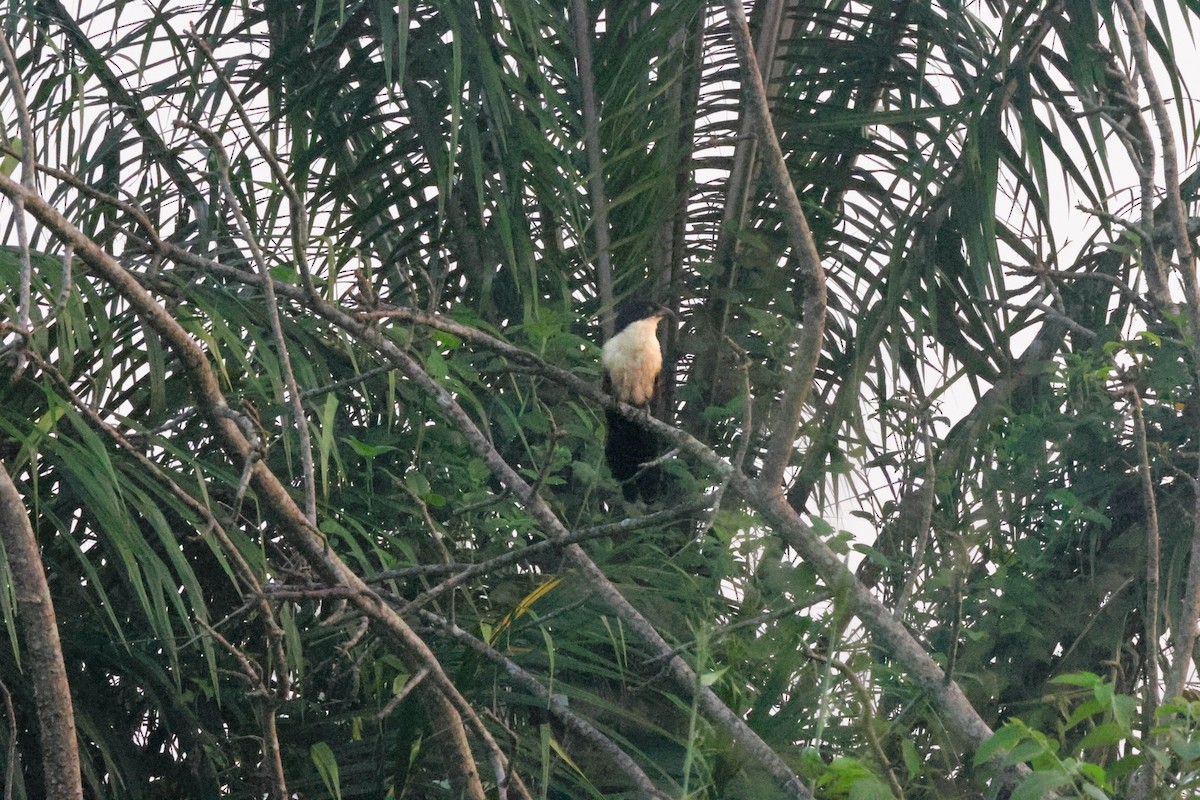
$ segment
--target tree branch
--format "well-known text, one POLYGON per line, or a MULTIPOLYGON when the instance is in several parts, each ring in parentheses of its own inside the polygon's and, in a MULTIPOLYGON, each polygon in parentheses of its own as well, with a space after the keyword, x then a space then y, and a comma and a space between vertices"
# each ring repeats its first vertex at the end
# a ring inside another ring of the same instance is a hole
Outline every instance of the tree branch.
POLYGON ((546 709, 565 727, 581 736, 636 786, 641 796, 664 800, 671 796, 659 790, 651 780, 632 758, 584 718, 572 712, 563 698, 551 694, 540 681, 517 664, 477 638, 469 634, 445 618, 427 611, 423 611, 419 614, 424 621, 434 626, 438 631, 499 666, 514 683, 545 703, 546 709))
POLYGON ((61 240, 74 248, 84 266, 115 289, 143 318, 148 326, 169 345, 182 365, 202 411, 222 447, 235 462, 246 465, 258 499, 272 521, 312 567, 333 586, 345 586, 352 591, 351 602, 400 646, 400 654, 413 672, 427 666, 443 708, 452 704, 493 754, 504 761, 504 755, 476 712, 454 685, 431 650, 409 625, 365 584, 326 543, 320 531, 310 523, 277 476, 255 454, 254 448, 233 418, 206 355, 169 312, 146 291, 132 275, 38 195, 0 173, 0 193, 23 200, 29 212, 61 240))
POLYGON ((608 216, 608 200, 605 186, 603 156, 599 136, 598 104, 595 91, 591 44, 593 33, 586 0, 572 0, 570 16, 572 17, 578 76, 582 95, 582 112, 584 127, 584 142, 589 171, 588 182, 592 207, 591 225, 597 251, 595 273, 601 309, 601 322, 605 340, 613 335, 615 301, 608 216))
POLYGON ((36 702, 42 753, 42 770, 46 795, 49 800, 82 800, 83 794, 73 709, 54 608, 35 535, 21 498, 4 464, 0 461, 0 538, 13 582, 13 591, 18 605, 18 619, 25 646, 25 661, 36 702))
MULTIPOLYGON (((878 644, 899 661, 917 684, 928 689, 951 731, 973 750, 993 733, 953 681, 947 682, 944 674, 920 644, 865 587, 773 487, 760 491, 761 482, 751 480, 688 433, 647 415, 635 407, 616 402, 599 387, 491 335, 440 316, 408 309, 389 309, 386 315, 444 330, 527 365, 575 393, 632 419, 723 477, 730 476, 732 489, 763 514, 764 521, 788 544, 798 551, 831 589, 849 586, 855 613, 866 622, 878 644)), ((532 512, 550 538, 561 538, 567 532, 540 498, 530 499, 527 485, 500 456, 448 392, 419 371, 422 378, 413 378, 438 401, 499 479, 532 512)), ((314 312, 361 339, 411 377, 419 367, 389 338, 360 319, 379 315, 353 315, 320 298, 310 301, 314 312)), ((257 284, 257 277, 169 245, 167 255, 217 273, 257 284)), ((1035 340, 1022 359, 1034 365, 1046 355, 1045 344, 1035 340)), ((690 694, 695 684, 683 685, 691 669, 682 662, 671 665, 679 685, 690 694)), ((603 600, 627 608, 619 611, 624 619, 630 609, 637 619, 645 620, 627 602, 607 594, 603 600)), ((661 638, 655 631, 647 643, 665 655, 674 655, 674 648, 660 649, 661 638)), ((700 705, 706 714, 729 710, 714 696, 717 706, 700 705)), ((300 292, 296 287, 277 282, 276 288, 279 293, 300 292)), ((995 403, 1007 397, 1012 387, 997 387, 995 403)), ((1025 773, 1020 766, 1004 773, 1010 780, 1025 773)), ((744 723, 734 715, 735 722, 726 720, 720 724, 744 728, 744 723)), ((1018 382, 1029 377, 1023 370, 1011 379, 1018 382)), ((587 559, 576 544, 570 549, 587 559)), ((588 573, 588 581, 594 584, 594 573, 588 573)), ((762 741, 747 729, 756 742, 762 741)))
POLYGON ((264 254, 242 210, 231 182, 229 158, 219 138, 213 133, 194 123, 180 120, 175 125, 194 132, 211 151, 216 162, 219 184, 243 237, 250 248, 253 260, 263 280, 261 285, 269 323, 275 343, 282 373, 293 415, 293 423, 298 439, 304 483, 305 515, 310 525, 316 526, 316 483, 312 447, 305 409, 292 366, 273 283, 269 278, 269 267, 264 254))
POLYGON ((804 407, 809 395, 821 352, 824 335, 826 304, 825 276, 816 245, 791 179, 770 115, 765 86, 754 55, 752 41, 741 0, 726 0, 725 4, 729 18, 751 112, 754 116, 757 140, 763 151, 764 164, 772 178, 790 236, 793 255, 797 260, 804 291, 804 303, 802 315, 795 338, 795 356, 787 370, 783 397, 772 416, 771 435, 759 478, 781 493, 783 473, 791 456, 804 407))

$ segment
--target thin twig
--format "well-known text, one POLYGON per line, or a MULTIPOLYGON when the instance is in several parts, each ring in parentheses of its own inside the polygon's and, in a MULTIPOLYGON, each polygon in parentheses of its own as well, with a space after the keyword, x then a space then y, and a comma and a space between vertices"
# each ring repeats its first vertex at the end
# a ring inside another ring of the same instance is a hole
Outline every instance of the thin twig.
POLYGON ((1145 314, 1155 314, 1155 306, 1140 294, 1132 289, 1116 276, 1098 272, 1079 272, 1068 270, 1031 269, 1018 267, 1014 267, 1011 271, 1015 274, 1022 275, 1028 275, 1060 281, 1091 280, 1107 283, 1119 292, 1124 300, 1136 306, 1145 314))
POLYGON ((597 751, 602 754, 637 787, 642 796, 665 800, 670 796, 660 791, 645 773, 628 754, 586 720, 569 709, 565 699, 560 695, 550 693, 540 681, 517 664, 484 642, 469 634, 447 619, 428 611, 421 611, 420 617, 436 630, 499 666, 513 682, 545 703, 547 711, 566 727, 581 736, 597 751))
POLYGON ((238 663, 243 677, 247 684, 252 687, 252 694, 256 694, 268 699, 271 695, 263 681, 262 672, 241 649, 234 645, 204 620, 197 617, 196 623, 207 632, 210 637, 215 641, 238 663))
POLYGON ((316 525, 316 483, 312 447, 305 410, 293 369, 268 263, 242 209, 238 198, 232 187, 228 156, 219 138, 210 131, 192 122, 181 120, 175 124, 191 131, 204 141, 216 160, 218 177, 230 211, 234 216, 243 237, 249 245, 255 263, 263 279, 262 286, 269 322, 278 352, 278 356, 292 410, 294 427, 298 438, 304 482, 305 515, 310 525, 316 525))
MULTIPOLYGON (((640 517, 630 518, 617 522, 583 529, 556 539, 547 539, 534 544, 467 567, 457 574, 423 592, 400 609, 402 614, 411 614, 448 591, 481 574, 486 574, 519 561, 527 561, 548 551, 560 549, 568 545, 606 536, 615 536, 646 527, 683 518, 702 508, 707 507, 707 503, 693 503, 640 517)), ((389 570, 364 579, 370 584, 407 576, 409 569, 389 570)))
POLYGON ((375 720, 380 721, 385 720, 406 697, 428 676, 429 672, 427 668, 423 668, 405 682, 400 692, 393 695, 375 715, 375 720))
POLYGON ((385 364, 364 371, 356 375, 307 390, 301 391, 301 398, 306 399, 336 391, 346 387, 361 383, 380 374, 385 374, 392 371, 393 366, 385 364))
MULTIPOLYGON (((710 644, 718 643, 730 635, 740 630, 758 627, 774 620, 793 615, 797 612, 834 599, 833 592, 821 592, 801 601, 789 604, 781 608, 761 613, 753 617, 720 627, 712 631, 709 640, 710 644)), ((690 652, 696 645, 696 640, 692 639, 675 647, 673 653, 690 652)))
POLYGON ((1081 204, 1076 204, 1075 208, 1097 218, 1102 221, 1107 222, 1120 228, 1131 232, 1144 242, 1154 238, 1151 230, 1146 228, 1141 223, 1136 223, 1102 209, 1081 204))
MULTIPOLYGON (((1181 273, 1187 296, 1185 305, 1189 310, 1194 334, 1199 333, 1200 295, 1198 291, 1195 268, 1195 257, 1187 231, 1187 213, 1180 194, 1180 175, 1173 128, 1167 113, 1167 105, 1159 88, 1153 65, 1149 57, 1149 48, 1145 26, 1145 10, 1141 0, 1117 0, 1117 5, 1126 23, 1131 54, 1137 67, 1138 75, 1146 92, 1150 109, 1158 129, 1162 159, 1166 213, 1172 232, 1172 239, 1180 260, 1181 273)), ((1151 195, 1143 193, 1143 207, 1149 206, 1151 195)))
POLYGON ((1024 312, 1034 310, 1042 312, 1045 318, 1054 320, 1076 334, 1092 339, 1096 338, 1097 334, 1093 331, 1075 321, 1057 309, 1040 302, 1031 302, 1023 304, 1001 301, 994 301, 987 304, 998 308, 1004 308, 1024 312))
POLYGON ((192 27, 186 33, 209 62, 226 92, 230 102, 243 124, 245 131, 266 163, 288 199, 294 256, 305 291, 314 296, 316 292, 307 260, 308 252, 308 227, 306 206, 275 154, 262 140, 224 69, 219 65, 210 46, 192 27))

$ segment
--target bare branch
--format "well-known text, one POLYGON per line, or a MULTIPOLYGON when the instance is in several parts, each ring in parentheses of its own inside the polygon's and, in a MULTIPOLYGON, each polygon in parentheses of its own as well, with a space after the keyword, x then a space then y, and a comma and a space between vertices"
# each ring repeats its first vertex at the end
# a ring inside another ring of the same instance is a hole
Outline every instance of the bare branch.
POLYGON ((274 339, 293 415, 293 424, 298 438, 304 482, 305 500, 305 515, 310 525, 316 526, 316 482, 311 440, 303 402, 292 366, 285 335, 267 261, 251 229, 232 186, 230 174, 230 162, 220 139, 213 133, 191 122, 181 120, 176 124, 191 131, 203 140, 213 154, 217 163, 218 177, 230 211, 234 216, 243 237, 247 241, 260 274, 263 278, 262 287, 268 318, 274 339))
POLYGON ((513 661, 443 617, 423 610, 420 615, 424 621, 434 626, 440 632, 498 665, 513 682, 539 699, 545 702, 547 710, 565 727, 581 736, 636 786, 641 796, 664 799, 672 796, 660 791, 632 758, 584 718, 572 712, 563 698, 550 693, 540 681, 513 661))
POLYGON ((25 647, 24 665, 34 692, 41 738, 42 766, 46 796, 50 800, 82 800, 83 795, 74 714, 55 613, 37 541, 20 495, 4 464, 0 461, 0 541, 7 559, 18 609, 18 618, 25 647))
POLYGON ((219 65, 209 44, 192 29, 188 29, 188 36, 209 62, 226 92, 230 102, 241 120, 245 131, 266 163, 288 199, 294 258, 305 289, 311 295, 316 293, 308 263, 308 226, 306 206, 275 154, 262 140, 224 69, 219 65))
POLYGON ((250 465, 251 480, 262 508, 309 564, 333 586, 347 586, 357 609, 373 621, 400 646, 400 653, 414 672, 428 666, 437 691, 428 693, 438 695, 438 709, 454 708, 456 724, 469 724, 491 753, 500 753, 498 745, 468 701, 458 691, 429 647, 394 610, 381 600, 324 541, 324 537, 306 517, 277 476, 255 454, 254 447, 232 417, 216 377, 203 350, 167 311, 118 263, 39 196, 0 173, 0 192, 10 197, 22 197, 31 214, 63 242, 73 246, 83 265, 123 296, 143 318, 148 326, 169 345, 182 365, 203 412, 223 448, 237 462, 250 465))
POLYGON ((578 74, 582 96, 582 112, 584 127, 584 140, 589 172, 588 181, 592 207, 591 225, 597 250, 595 274, 601 309, 601 321, 604 338, 609 339, 613 333, 615 303, 608 216, 608 200, 604 178, 604 163, 599 137, 598 105, 595 91, 591 44, 591 40, 594 35, 586 0, 572 0, 571 9, 578 74))
POLYGON ((428 669, 423 668, 418 673, 410 677, 404 684, 401 690, 392 696, 384 705, 375 716, 376 720, 382 721, 388 717, 395 709, 428 675, 428 669))
MULTIPOLYGON (((1117 5, 1126 24, 1129 37, 1130 51, 1136 65, 1139 77, 1148 97, 1150 109, 1158 129, 1162 159, 1166 213, 1171 230, 1173 243, 1179 255, 1181 272, 1187 295, 1185 302, 1190 311, 1194 336, 1197 332, 1200 305, 1195 268, 1195 257, 1187 231, 1187 214, 1180 193, 1180 175, 1173 128, 1167 114, 1167 106, 1158 85, 1153 66, 1150 60, 1148 42, 1145 27, 1145 10, 1141 0, 1117 0, 1117 5)), ((1149 206, 1151 195, 1143 193, 1143 208, 1149 206)))
POLYGON ((790 176, 770 115, 764 83, 756 61, 742 0, 725 0, 726 7, 744 80, 749 107, 754 116, 757 140, 763 151, 764 163, 773 181, 791 239, 790 243, 803 281, 804 301, 802 316, 796 334, 794 359, 786 368, 784 396, 773 414, 770 440, 759 478, 782 492, 782 477, 795 445, 795 439, 803 410, 811 389, 823 343, 826 307, 825 275, 817 248, 790 176))

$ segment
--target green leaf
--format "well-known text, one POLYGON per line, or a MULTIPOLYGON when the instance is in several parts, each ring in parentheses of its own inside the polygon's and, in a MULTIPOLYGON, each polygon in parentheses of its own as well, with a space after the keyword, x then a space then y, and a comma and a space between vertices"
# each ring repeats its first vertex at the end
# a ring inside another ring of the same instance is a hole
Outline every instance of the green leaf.
POLYGON ((903 738, 900 743, 901 745, 901 753, 906 770, 911 778, 915 778, 920 776, 924 771, 925 763, 918 753, 915 745, 909 738, 903 738))
POLYGON ((347 437, 343 440, 346 441, 357 454, 366 458, 374 458, 389 452, 397 452, 399 448, 389 445, 373 445, 365 443, 354 437, 347 437))
MULTIPOLYGON (((4 153, 0 158, 0 174, 7 176, 12 176, 16 170, 20 163, 19 157, 4 153)), ((20 139, 14 137, 11 141, 14 150, 19 154, 21 150, 20 139)))
POLYGON ((1077 745, 1077 750, 1081 752, 1093 747, 1102 747, 1124 741, 1131 733, 1115 722, 1105 722, 1095 727, 1084 736, 1077 745))
POLYGON ((835 528, 823 519, 819 517, 812 516, 810 519, 810 524, 815 534, 821 537, 827 537, 832 535, 836 532, 835 528))
POLYGON ((337 760, 332 750, 326 742, 320 741, 313 744, 310 748, 310 756, 325 787, 336 800, 341 800, 342 795, 337 760))
POLYGON ((869 776, 854 781, 850 788, 848 795, 849 800, 894 800, 894 796, 889 786, 875 776, 869 776))
POLYGON ((1025 738, 1027 731, 1024 727, 1009 723, 998 730, 976 750, 973 762, 976 766, 980 766, 1003 754, 1012 750, 1025 738))
POLYGON ((1170 747, 1179 757, 1185 760, 1192 761, 1200 760, 1200 739, 1188 738, 1178 735, 1173 735, 1170 739, 1170 747))
POLYGON ((333 448, 336 423, 336 414, 339 404, 339 397, 335 394, 330 392, 326 397, 319 416, 320 432, 317 438, 318 458, 322 497, 328 498, 330 490, 330 474, 329 463, 333 448))
POLYGON ((1035 772, 1024 779, 1011 796, 1011 800, 1042 800, 1058 790, 1072 783, 1071 778, 1057 771, 1050 771, 1046 772, 1035 772))
POLYGON ((445 380, 449 373, 449 368, 445 358, 437 350, 429 352, 425 360, 425 368, 431 378, 439 382, 445 380))
MULTIPOLYGON (((1051 683, 1071 685, 1085 687, 1094 687, 1104 684, 1104 679, 1095 674, 1087 672, 1075 672, 1054 676, 1050 681, 1051 683)), ((1070 495, 1073 499, 1075 495, 1070 495)))

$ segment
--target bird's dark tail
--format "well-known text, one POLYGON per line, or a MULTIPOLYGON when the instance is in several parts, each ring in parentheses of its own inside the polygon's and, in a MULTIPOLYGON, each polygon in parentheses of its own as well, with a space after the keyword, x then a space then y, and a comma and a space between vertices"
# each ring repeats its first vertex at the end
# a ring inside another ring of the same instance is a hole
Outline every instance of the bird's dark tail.
POLYGON ((643 469, 640 465, 651 461, 658 457, 660 448, 656 435, 611 409, 606 414, 608 430, 605 448, 606 459, 613 476, 621 483, 624 496, 629 501, 641 500, 649 502, 658 496, 662 489, 663 475, 659 465, 643 469))

